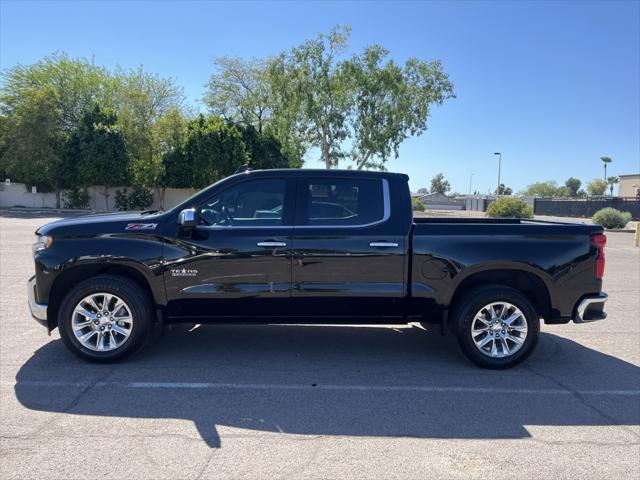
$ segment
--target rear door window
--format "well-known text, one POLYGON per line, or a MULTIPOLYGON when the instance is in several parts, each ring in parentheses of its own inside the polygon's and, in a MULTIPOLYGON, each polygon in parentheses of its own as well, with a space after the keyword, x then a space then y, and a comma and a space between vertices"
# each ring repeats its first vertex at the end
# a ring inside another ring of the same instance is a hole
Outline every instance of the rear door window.
POLYGON ((310 179, 302 182, 304 211, 301 222, 305 225, 332 226, 358 226, 371 224, 383 220, 384 214, 383 186, 381 180, 371 179, 310 179))

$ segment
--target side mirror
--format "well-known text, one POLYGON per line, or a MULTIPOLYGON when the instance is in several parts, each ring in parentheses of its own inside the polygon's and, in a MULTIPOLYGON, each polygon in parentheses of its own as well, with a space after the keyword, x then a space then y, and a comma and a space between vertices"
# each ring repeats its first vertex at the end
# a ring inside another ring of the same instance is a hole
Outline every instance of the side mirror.
POLYGON ((180 212, 178 218, 178 225, 185 228, 193 228, 197 226, 199 222, 199 218, 197 209, 193 208, 185 209, 180 212))

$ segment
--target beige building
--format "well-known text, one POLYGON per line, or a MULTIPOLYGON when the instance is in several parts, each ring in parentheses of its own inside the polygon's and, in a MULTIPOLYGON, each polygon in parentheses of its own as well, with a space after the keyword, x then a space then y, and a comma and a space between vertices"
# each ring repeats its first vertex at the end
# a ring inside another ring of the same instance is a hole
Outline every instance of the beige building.
POLYGON ((618 197, 636 197, 640 191, 640 173, 637 174, 619 175, 620 182, 619 185, 619 190, 618 197))

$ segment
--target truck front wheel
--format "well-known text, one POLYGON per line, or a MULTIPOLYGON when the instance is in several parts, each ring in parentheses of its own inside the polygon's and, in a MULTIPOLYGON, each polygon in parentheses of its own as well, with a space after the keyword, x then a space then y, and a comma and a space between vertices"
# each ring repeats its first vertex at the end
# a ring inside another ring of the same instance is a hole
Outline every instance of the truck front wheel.
POLYGON ((480 287, 472 290, 459 302, 454 314, 455 327, 458 343, 464 355, 474 363, 484 368, 497 369, 509 368, 523 361, 531 354, 539 339, 540 324, 537 312, 525 295, 512 288, 496 285, 480 287))
POLYGON ((67 348, 76 355, 86 360, 97 362, 115 361, 131 353, 140 347, 149 332, 153 313, 150 302, 144 292, 135 282, 123 277, 108 275, 102 275, 84 281, 73 287, 62 301, 58 315, 58 325, 61 336, 67 348))

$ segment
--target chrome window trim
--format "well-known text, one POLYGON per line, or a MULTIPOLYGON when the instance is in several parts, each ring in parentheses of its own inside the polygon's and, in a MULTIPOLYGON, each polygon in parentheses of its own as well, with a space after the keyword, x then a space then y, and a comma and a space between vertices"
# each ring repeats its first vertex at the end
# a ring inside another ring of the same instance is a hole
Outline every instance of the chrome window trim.
POLYGON ((285 225, 263 226, 235 226, 231 225, 227 226, 198 226, 201 228, 205 228, 211 230, 221 230, 236 229, 240 230, 253 229, 290 229, 294 230, 299 229, 327 229, 364 228, 373 226, 384 223, 389 219, 391 214, 390 201, 390 193, 388 181, 387 179, 382 179, 383 191, 383 218, 379 220, 365 224, 345 225, 285 225))

